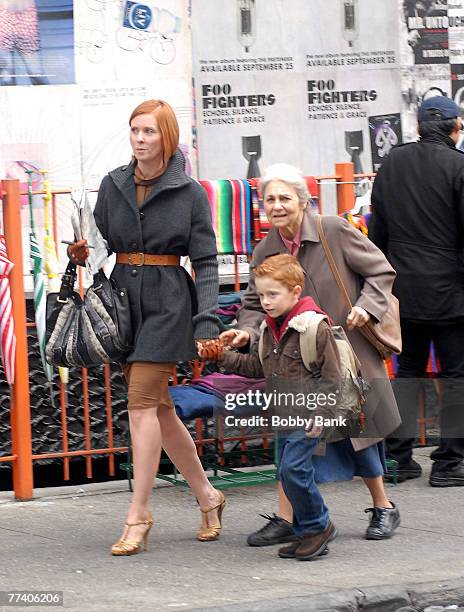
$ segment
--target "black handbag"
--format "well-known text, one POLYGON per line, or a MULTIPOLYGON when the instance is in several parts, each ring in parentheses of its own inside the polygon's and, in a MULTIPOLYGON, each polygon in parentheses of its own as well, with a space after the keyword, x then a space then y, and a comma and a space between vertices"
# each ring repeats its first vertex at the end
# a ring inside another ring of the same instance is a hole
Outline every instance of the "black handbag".
POLYGON ((94 277, 92 286, 88 288, 83 299, 74 289, 77 274, 75 264, 70 262, 63 276, 59 293, 50 293, 47 297, 46 328, 46 359, 52 365, 66 367, 75 366, 90 367, 113 361, 123 362, 132 349, 133 340, 129 302, 126 290, 118 287, 113 279, 108 279, 101 269, 94 277))

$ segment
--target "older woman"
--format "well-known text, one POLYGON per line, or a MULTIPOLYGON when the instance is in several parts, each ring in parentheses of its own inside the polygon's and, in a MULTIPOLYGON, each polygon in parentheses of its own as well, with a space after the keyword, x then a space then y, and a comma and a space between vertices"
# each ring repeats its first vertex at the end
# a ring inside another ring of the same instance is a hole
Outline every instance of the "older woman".
MULTIPOLYGON (((205 541, 218 539, 221 528, 221 516, 225 501, 223 494, 212 487, 204 472, 191 436, 177 416, 168 391, 168 383, 176 361, 192 359, 196 354, 195 340, 214 338, 218 333, 218 322, 214 314, 217 301, 218 284, 216 243, 211 221, 209 204, 204 190, 184 173, 184 158, 178 148, 179 128, 173 109, 164 101, 150 99, 135 108, 129 119, 129 138, 133 153, 132 162, 110 172, 102 181, 94 213, 97 224, 110 249, 116 254, 116 265, 112 274, 118 285, 127 289, 130 303, 132 324, 135 331, 134 346, 122 368, 128 384, 128 406, 134 468, 134 491, 122 536, 111 548, 112 555, 125 556, 135 554, 145 548, 153 520, 150 510, 150 497, 162 447, 190 485, 198 501, 202 517, 197 539, 205 541), (180 262, 180 256, 190 256, 196 277, 195 287, 180 262)), ((69 247, 70 258, 81 264, 89 254, 84 240, 69 247)))
MULTIPOLYGON (((387 308, 387 295, 391 289, 396 274, 380 250, 346 221, 336 216, 323 217, 323 228, 333 256, 354 306, 349 313, 331 271, 320 240, 316 224, 316 216, 307 209, 309 195, 306 182, 298 169, 285 164, 277 164, 268 168, 260 182, 265 211, 272 226, 267 237, 257 245, 251 261, 249 285, 244 295, 238 318, 238 330, 227 330, 220 337, 234 347, 243 347, 256 340, 264 314, 256 291, 253 270, 266 258, 276 254, 288 252, 296 257, 307 274, 303 295, 311 296, 336 324, 344 327, 362 366, 363 375, 371 387, 366 404, 363 408, 366 418, 365 437, 335 443, 330 445, 343 462, 352 466, 352 474, 362 477, 372 496, 371 521, 366 533, 366 539, 384 539, 390 537, 400 522, 399 510, 387 499, 383 484, 384 464, 383 446, 378 443, 399 425, 400 419, 395 399, 380 355, 357 329, 370 319, 381 320, 387 308)), ((293 531, 291 507, 279 485, 279 514, 269 518, 267 525, 247 538, 250 545, 259 546, 291 541, 295 538, 293 531)))

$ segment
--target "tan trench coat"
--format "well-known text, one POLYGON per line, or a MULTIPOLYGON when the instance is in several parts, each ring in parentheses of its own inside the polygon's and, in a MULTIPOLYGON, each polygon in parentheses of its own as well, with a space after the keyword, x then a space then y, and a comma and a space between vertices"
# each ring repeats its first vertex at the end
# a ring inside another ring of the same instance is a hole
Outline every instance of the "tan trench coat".
MULTIPOLYGON (((361 438, 352 440, 354 450, 361 450, 379 441, 397 428, 401 421, 392 388, 382 359, 369 342, 357 330, 347 331, 346 320, 349 310, 333 277, 318 235, 315 215, 307 210, 303 218, 301 234, 301 244, 297 258, 305 271, 306 279, 303 295, 310 295, 332 319, 334 324, 343 326, 361 363, 363 376, 371 387, 364 410, 366 417, 366 426, 361 438)), ((347 221, 336 216, 325 216, 323 220, 324 231, 332 253, 353 305, 362 307, 376 319, 380 321, 387 307, 387 295, 391 290, 396 274, 381 251, 358 230, 352 227, 347 221)), ((253 343, 259 337, 259 326, 264 317, 256 290, 253 269, 269 256, 288 252, 276 228, 271 228, 267 237, 258 244, 254 251, 250 267, 249 283, 242 300, 242 306, 238 316, 238 328, 249 332, 253 343)))

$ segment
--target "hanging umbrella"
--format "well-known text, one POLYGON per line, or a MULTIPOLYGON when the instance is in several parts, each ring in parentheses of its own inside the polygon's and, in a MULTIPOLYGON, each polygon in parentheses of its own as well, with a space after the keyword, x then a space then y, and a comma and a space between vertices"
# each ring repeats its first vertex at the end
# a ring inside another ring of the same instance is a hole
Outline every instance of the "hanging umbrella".
POLYGON ((36 328, 43 367, 49 383, 52 381, 53 369, 47 362, 45 356, 46 332, 46 303, 45 286, 43 270, 43 262, 41 253, 35 232, 33 212, 32 203, 33 205, 32 178, 33 170, 24 170, 28 175, 28 193, 30 217, 30 254, 32 270, 34 290, 34 304, 36 328))
POLYGON ((14 382, 15 367, 16 337, 14 331, 14 323, 9 282, 8 276, 13 267, 13 263, 8 259, 4 237, 0 235, 0 337, 1 355, 7 382, 11 386, 14 382))
MULTIPOLYGON (((60 281, 58 273, 58 262, 55 243, 51 232, 50 213, 49 206, 52 199, 52 195, 49 182, 47 178, 47 171, 41 170, 40 172, 43 177, 43 188, 46 194, 43 196, 44 206, 44 227, 45 231, 44 240, 44 265, 45 271, 48 277, 48 292, 60 292, 60 281)), ((69 381, 69 372, 68 368, 59 367, 60 380, 66 385, 69 381)))

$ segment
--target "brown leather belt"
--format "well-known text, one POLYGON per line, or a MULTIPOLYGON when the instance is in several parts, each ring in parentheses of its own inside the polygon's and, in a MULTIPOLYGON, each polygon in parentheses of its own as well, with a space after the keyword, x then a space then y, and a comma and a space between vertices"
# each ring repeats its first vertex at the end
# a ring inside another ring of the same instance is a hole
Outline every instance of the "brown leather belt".
POLYGON ((167 255, 143 253, 140 252, 136 253, 116 253, 116 263, 137 266, 151 265, 156 266, 176 266, 180 265, 180 257, 175 255, 167 255))

